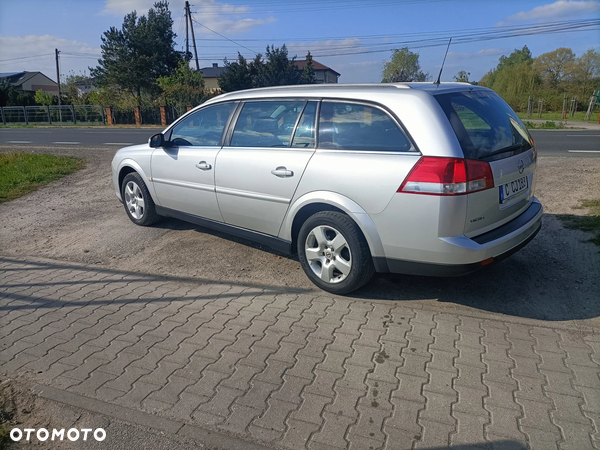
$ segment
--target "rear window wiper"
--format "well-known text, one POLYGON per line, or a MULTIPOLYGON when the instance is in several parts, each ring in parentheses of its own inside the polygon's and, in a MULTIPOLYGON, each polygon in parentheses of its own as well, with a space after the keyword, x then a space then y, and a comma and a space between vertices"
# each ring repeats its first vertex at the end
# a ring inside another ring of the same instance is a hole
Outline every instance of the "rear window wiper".
POLYGON ((499 154, 513 152, 521 149, 525 146, 522 144, 515 144, 508 146, 492 152, 486 154, 478 158, 480 160, 488 158, 499 154))

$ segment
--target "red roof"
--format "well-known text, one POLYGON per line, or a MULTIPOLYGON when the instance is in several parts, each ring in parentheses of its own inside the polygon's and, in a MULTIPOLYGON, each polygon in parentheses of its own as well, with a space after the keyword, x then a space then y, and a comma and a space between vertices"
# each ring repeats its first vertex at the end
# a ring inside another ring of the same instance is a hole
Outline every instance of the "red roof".
MULTIPOLYGON (((330 70, 336 74, 336 75, 340 76, 341 74, 334 70, 320 63, 313 59, 312 61, 313 69, 316 70, 330 70)), ((305 60, 295 60, 294 63, 298 69, 303 70, 306 65, 307 61, 305 60)))

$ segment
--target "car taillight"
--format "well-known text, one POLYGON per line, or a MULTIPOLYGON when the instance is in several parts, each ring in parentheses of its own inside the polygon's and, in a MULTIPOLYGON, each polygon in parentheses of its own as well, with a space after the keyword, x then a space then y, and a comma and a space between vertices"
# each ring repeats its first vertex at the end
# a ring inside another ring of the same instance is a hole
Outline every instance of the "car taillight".
POLYGON ((485 162, 458 158, 436 157, 429 157, 425 156, 420 159, 401 185, 397 192, 430 195, 461 195, 488 189, 494 187, 493 175, 489 163, 485 162))
POLYGON ((533 152, 534 157, 534 161, 537 162, 537 150, 534 142, 532 138, 530 136, 530 142, 533 152))

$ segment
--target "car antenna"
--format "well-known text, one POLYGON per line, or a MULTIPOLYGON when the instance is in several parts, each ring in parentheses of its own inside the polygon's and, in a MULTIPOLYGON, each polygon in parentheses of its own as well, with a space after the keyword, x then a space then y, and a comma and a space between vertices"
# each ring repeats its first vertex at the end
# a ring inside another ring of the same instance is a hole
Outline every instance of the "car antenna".
POLYGON ((440 70, 439 74, 437 78, 434 82, 435 85, 439 85, 440 83, 441 76, 445 62, 451 42, 452 38, 450 38, 449 41, 445 55, 440 70))

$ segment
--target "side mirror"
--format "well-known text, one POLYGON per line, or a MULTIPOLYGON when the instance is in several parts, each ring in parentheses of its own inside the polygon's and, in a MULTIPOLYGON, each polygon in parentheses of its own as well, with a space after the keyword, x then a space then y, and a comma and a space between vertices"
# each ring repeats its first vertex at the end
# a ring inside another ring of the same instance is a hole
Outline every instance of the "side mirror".
POLYGON ((166 142, 164 136, 161 132, 150 137, 149 142, 149 146, 152 148, 164 147, 166 142))

